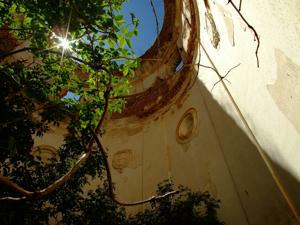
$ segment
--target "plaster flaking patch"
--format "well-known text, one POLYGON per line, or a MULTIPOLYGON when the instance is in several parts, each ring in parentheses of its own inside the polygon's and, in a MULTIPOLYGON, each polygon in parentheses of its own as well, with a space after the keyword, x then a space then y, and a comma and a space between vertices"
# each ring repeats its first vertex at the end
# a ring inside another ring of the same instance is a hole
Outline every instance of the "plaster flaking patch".
POLYGON ((116 152, 113 156, 112 161, 112 167, 119 172, 122 173, 124 168, 137 168, 137 162, 136 158, 133 153, 131 149, 127 149, 116 152))
POLYGON ((214 48, 218 48, 220 41, 220 35, 218 31, 217 27, 215 23, 215 21, 211 12, 208 10, 209 11, 205 12, 205 22, 207 31, 207 35, 208 35, 212 44, 214 48))
POLYGON ((300 66, 296 64, 287 56, 279 49, 275 49, 275 56, 277 64, 277 79, 274 84, 268 85, 267 84, 267 88, 273 99, 280 110, 288 119, 294 126, 300 134, 300 66))
POLYGON ((221 15, 223 15, 223 18, 227 34, 229 43, 234 47, 235 45, 234 26, 234 25, 231 13, 224 7, 222 6, 218 3, 216 3, 218 13, 221 15))

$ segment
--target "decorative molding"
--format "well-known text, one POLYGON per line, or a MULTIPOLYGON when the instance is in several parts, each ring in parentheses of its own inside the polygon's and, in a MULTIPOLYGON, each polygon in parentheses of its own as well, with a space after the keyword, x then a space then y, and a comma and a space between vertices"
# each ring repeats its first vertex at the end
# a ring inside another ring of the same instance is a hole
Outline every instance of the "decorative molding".
POLYGON ((57 149, 51 146, 47 145, 40 145, 35 147, 34 147, 32 151, 32 155, 34 156, 36 160, 41 161, 45 163, 50 163, 50 159, 51 161, 53 159, 58 160, 58 158, 57 149))
POLYGON ((176 129, 176 138, 179 143, 186 143, 190 141, 194 137, 198 130, 198 119, 197 110, 194 108, 190 108, 184 113, 179 122, 176 129))
POLYGON ((136 168, 137 166, 136 160, 132 150, 130 149, 124 149, 126 150, 122 150, 115 153, 112 158, 112 167, 120 173, 122 173, 124 168, 136 168))

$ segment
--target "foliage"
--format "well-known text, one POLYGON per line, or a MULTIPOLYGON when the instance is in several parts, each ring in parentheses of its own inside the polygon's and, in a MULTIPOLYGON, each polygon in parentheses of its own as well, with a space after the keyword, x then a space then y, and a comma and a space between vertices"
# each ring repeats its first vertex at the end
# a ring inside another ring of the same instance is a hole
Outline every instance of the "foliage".
MULTIPOLYGON (((135 225, 141 225, 145 224, 150 225, 187 225, 185 224, 194 225, 222 225, 223 223, 218 220, 216 211, 219 207, 219 201, 218 201, 211 197, 209 193, 205 192, 192 192, 188 187, 178 186, 179 194, 175 196, 170 196, 159 201, 153 202, 152 201, 150 209, 147 209, 143 212, 129 218, 130 224, 135 225)), ((173 189, 171 184, 166 181, 158 185, 157 195, 159 195, 167 192, 173 189)))
MULTIPOLYGON (((21 45, 25 40, 26 46, 15 51, 0 52, 0 170, 1 176, 7 177, 25 189, 33 192, 44 188, 52 184, 73 168, 78 158, 84 153, 91 153, 92 129, 98 132, 108 103, 108 112, 120 112, 125 103, 120 99, 108 99, 112 97, 128 94, 130 87, 129 79, 133 76, 138 63, 131 47, 131 37, 137 34, 138 21, 132 14, 132 24, 126 25, 120 12, 122 0, 0 0, 0 27, 9 31, 11 36, 21 45), (67 134, 62 145, 58 151, 58 157, 50 159, 46 162, 32 155, 35 137, 41 137, 51 129, 62 125, 67 124, 67 134), (80 96, 80 100, 62 97, 68 90, 76 96, 80 96), (59 43, 62 39, 70 41, 70 48, 65 48, 59 43), (27 53, 27 58, 16 54, 17 53, 27 53)), ((145 224, 141 221, 155 221, 159 224, 168 224, 170 219, 174 220, 181 209, 190 217, 204 224, 218 224, 214 213, 219 204, 207 194, 181 194, 177 201, 169 198, 161 202, 153 202, 151 210, 127 219, 124 209, 120 208, 110 197, 106 183, 87 193, 82 190, 88 190, 89 183, 94 180, 104 180, 103 155, 98 151, 93 151, 86 162, 68 180, 46 196, 34 195, 30 198, 16 201, 0 200, 0 224, 145 224), (197 213, 187 214, 195 211, 193 207, 202 204, 208 207, 207 215, 201 220, 197 213), (161 220, 155 213, 161 216, 161 220)), ((23 197, 19 191, 6 185, 0 185, 0 198, 8 196, 23 197)), ((160 192, 171 187, 160 186, 160 192)))
MULTIPOLYGON (((133 51, 130 49, 132 36, 137 34, 137 29, 138 21, 132 14, 132 25, 126 25, 122 15, 120 13, 121 6, 124 0, 117 0, 113 1, 107 0, 103 1, 95 0, 84 1, 80 0, 66 1, 58 0, 38 1, 34 1, 14 0, 16 1, 2 1, 0 4, 0 11, 5 12, 0 18, 0 26, 8 25, 10 33, 18 40, 30 40, 30 44, 29 49, 34 55, 33 63, 42 61, 44 65, 43 70, 45 78, 53 85, 44 95, 49 97, 50 95, 59 101, 60 97, 59 93, 68 90, 85 99, 85 104, 70 100, 72 104, 79 112, 82 127, 95 126, 101 116, 103 107, 103 93, 111 79, 113 89, 110 95, 115 96, 128 93, 129 87, 128 78, 134 74, 134 69, 138 63, 135 59, 133 51), (57 43, 61 38, 71 40, 70 44, 71 50, 62 49, 57 43), (76 70, 86 75, 86 79, 81 79, 76 76, 76 70), (119 60, 123 58, 130 58, 132 56, 133 60, 119 60), (89 88, 84 88, 88 85, 89 88)), ((110 107, 110 111, 119 111, 123 105, 122 102, 116 100, 111 102, 110 107)), ((26 62, 34 67, 40 67, 40 64, 36 65, 31 62, 26 62)), ((30 68, 23 68, 24 71, 30 68)))
MULTIPOLYGON (((94 225, 98 224, 117 225, 187 225, 185 224, 194 225, 220 225, 224 224, 217 219, 216 211, 219 207, 219 202, 211 197, 208 193, 194 192, 185 187, 180 186, 180 195, 171 196, 163 200, 151 203, 151 207, 140 213, 127 217, 124 209, 117 206, 108 195, 105 187, 98 187, 94 192, 89 192, 86 198, 79 198, 72 199, 75 195, 63 199, 63 203, 57 205, 57 208, 61 214, 55 214, 53 208, 45 208, 41 210, 37 208, 40 201, 29 202, 20 204, 10 203, 5 206, 5 212, 2 208, 2 216, 0 219, 1 224, 47 224, 48 216, 52 216, 52 223, 59 224, 79 224, 94 225), (19 212, 16 218, 14 212, 19 212)), ((161 194, 172 189, 170 184, 165 182, 158 185, 157 194, 161 194)), ((64 194, 69 195, 68 190, 64 190, 64 194)), ((56 205, 59 201, 56 198, 56 205)))

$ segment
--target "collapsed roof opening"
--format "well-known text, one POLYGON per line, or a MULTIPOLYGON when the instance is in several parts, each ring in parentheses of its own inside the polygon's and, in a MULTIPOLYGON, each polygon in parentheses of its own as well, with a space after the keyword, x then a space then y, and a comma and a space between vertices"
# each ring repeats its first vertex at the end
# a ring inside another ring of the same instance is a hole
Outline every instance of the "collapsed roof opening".
POLYGON ((122 10, 126 23, 131 23, 131 17, 130 13, 133 13, 139 20, 138 35, 132 38, 132 46, 135 52, 138 56, 142 56, 153 44, 157 38, 158 35, 162 28, 164 17, 164 0, 151 0, 153 1, 145 0, 130 0, 124 3, 122 10))
POLYGON ((137 121, 140 119, 155 118, 159 115, 169 110, 171 106, 175 104, 179 106, 184 99, 188 89, 193 83, 193 78, 197 72, 197 67, 185 65, 194 65, 198 54, 199 37, 199 33, 197 28, 199 23, 197 15, 195 11, 195 1, 191 0, 164 0, 164 16, 163 25, 160 32, 153 45, 140 57, 141 61, 140 65, 136 70, 136 75, 131 83, 133 88, 130 94, 125 96, 126 103, 125 107, 121 113, 117 113, 112 115, 111 119, 117 119, 130 117, 137 121))

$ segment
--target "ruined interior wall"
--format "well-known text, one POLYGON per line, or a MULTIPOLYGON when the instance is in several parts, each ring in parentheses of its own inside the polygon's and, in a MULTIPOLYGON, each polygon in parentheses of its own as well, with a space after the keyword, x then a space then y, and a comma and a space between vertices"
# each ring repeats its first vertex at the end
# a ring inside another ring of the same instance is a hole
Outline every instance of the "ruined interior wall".
MULTIPOLYGON (((254 142, 258 142, 259 146, 269 159, 275 175, 285 190, 298 215, 300 214, 300 129, 300 54, 300 2, 296 0, 287 2, 277 1, 243 1, 241 12, 258 33, 260 38, 260 46, 258 54, 260 67, 256 66, 255 52, 257 41, 253 41, 254 34, 241 19, 238 14, 226 1, 216 0, 218 1, 210 1, 211 10, 216 26, 214 30, 203 12, 199 20, 205 21, 201 26, 201 41, 209 56, 219 71, 220 75, 225 75, 228 70, 234 66, 240 64, 237 68, 231 71, 224 81, 224 86, 221 81, 213 88, 214 84, 218 81, 218 76, 213 72, 203 68, 199 74, 199 78, 211 92, 214 98, 221 106, 239 125, 254 142), (213 33, 220 37, 217 46, 213 33), (239 109, 245 121, 241 117, 237 111, 239 109), (230 93, 234 100, 229 97, 230 93), (245 126, 246 121, 249 127, 245 126)), ((205 65, 211 65, 207 56, 202 49, 201 63, 205 65)), ((204 12, 205 8, 202 1, 198 1, 200 9, 204 12)), ((240 1, 234 1, 238 7, 240 1)))
MULTIPOLYGON (((286 200, 282 195, 264 161, 261 157, 254 142, 231 101, 221 83, 211 90, 218 77, 210 69, 194 66, 199 60, 201 64, 211 66, 202 49, 192 63, 186 63, 185 69, 190 68, 180 76, 193 76, 198 74, 198 78, 193 85, 188 88, 186 96, 182 99, 181 104, 171 104, 166 111, 162 110, 146 117, 126 115, 107 124, 107 131, 104 140, 109 150, 109 160, 113 169, 111 173, 116 184, 116 191, 120 199, 130 202, 146 198, 154 194, 157 183, 165 179, 170 179, 176 184, 187 185, 195 190, 207 190, 222 201, 220 216, 227 224, 298 224, 286 200)), ((228 78, 231 84, 229 87, 239 106, 246 116, 247 121, 262 145, 262 148, 275 163, 283 163, 295 177, 299 171, 297 161, 296 148, 299 137, 291 134, 296 131, 287 126, 288 120, 273 121, 280 116, 280 111, 270 99, 270 94, 266 86, 259 88, 264 82, 268 84, 274 75, 273 67, 268 58, 272 56, 273 52, 266 48, 270 43, 260 49, 261 53, 260 59, 261 67, 257 70, 254 52, 256 42, 253 43, 253 35, 234 12, 223 1, 210 1, 212 14, 219 33, 219 40, 205 17, 205 9, 202 1, 197 1, 200 23, 198 22, 200 34, 197 39, 202 43, 221 73, 240 63, 242 64, 231 72, 228 78), (279 151, 278 138, 284 147, 279 151), (287 141, 286 135, 291 135, 287 141), (280 123, 282 130, 278 130, 280 123), (269 97, 265 99, 267 92, 269 97)), ((267 12, 256 12, 261 8, 269 13, 270 7, 258 7, 258 2, 243 4, 243 12, 252 19, 260 34, 262 43, 269 42, 263 36, 262 30, 266 28, 266 35, 270 33, 267 27, 274 29, 270 23, 262 26, 261 19, 255 13, 263 17, 267 12)), ((279 178, 290 195, 295 206, 300 192, 297 192, 298 184, 296 180, 286 181, 287 175, 279 178)), ((185 5, 187 1, 183 1, 181 16, 182 27, 189 26, 187 19, 191 13, 185 5)), ((161 77, 161 73, 168 71, 168 63, 160 65, 159 69, 152 71, 152 76, 161 77)), ((181 47, 188 46, 189 39, 178 39, 176 44, 181 47)), ((127 209, 133 213, 145 206, 127 209)), ((276 2, 270 4, 274 7, 279 7, 280 3, 276 2)), ((185 32, 182 37, 188 36, 185 32)), ((188 55, 183 53, 182 58, 188 55)), ((149 100, 149 105, 154 104, 149 100)))
MULTIPOLYGON (((257 30, 261 39, 261 45, 259 53, 260 68, 256 68, 255 50, 256 44, 253 40, 253 35, 226 1, 209 1, 216 28, 218 32, 214 32, 212 23, 205 17, 205 9, 202 0, 167 0, 167 5, 172 13, 168 15, 173 24, 163 36, 170 44, 156 43, 144 57, 158 56, 161 61, 144 61, 139 72, 148 76, 141 76, 134 82, 134 93, 143 93, 128 100, 129 104, 122 115, 115 115, 106 121, 106 133, 103 140, 107 148, 109 161, 118 199, 129 203, 153 196, 157 183, 169 178, 175 184, 187 185, 195 190, 207 190, 215 197, 221 200, 220 218, 228 224, 277 225, 297 224, 287 203, 280 192, 258 151, 252 136, 242 120, 222 83, 212 88, 218 77, 211 70, 196 66, 199 58, 201 64, 211 66, 208 58, 198 43, 201 42, 221 74, 237 64, 242 63, 226 77, 231 82, 224 81, 246 121, 264 151, 272 161, 278 175, 295 206, 299 208, 299 148, 300 144, 298 116, 299 108, 299 68, 300 62, 299 47, 299 2, 293 0, 286 4, 279 1, 243 1, 242 11, 257 30), (177 63, 182 58, 186 65, 180 71, 174 72, 177 63), (196 5, 196 14, 191 12, 190 3, 196 5), (198 17, 195 28, 192 16, 198 17), (190 79, 199 76, 196 80, 190 79)), ((56 147, 61 140, 62 131, 46 134, 43 140, 38 140, 37 145, 47 144, 56 147)), ((136 206, 127 210, 132 213, 142 210, 145 206, 136 206)))

